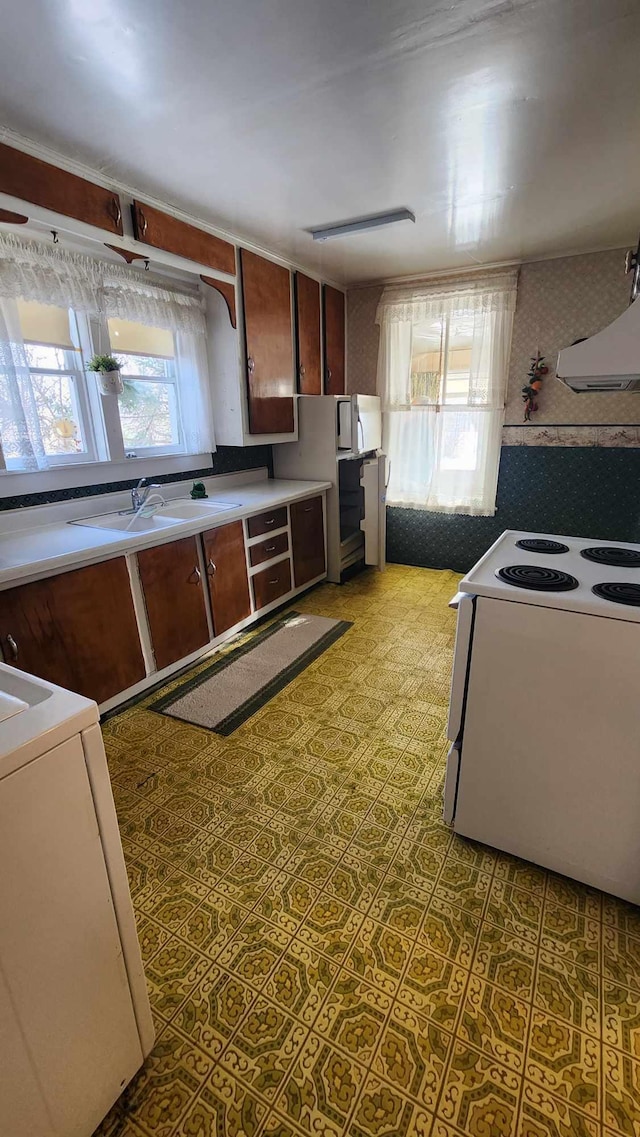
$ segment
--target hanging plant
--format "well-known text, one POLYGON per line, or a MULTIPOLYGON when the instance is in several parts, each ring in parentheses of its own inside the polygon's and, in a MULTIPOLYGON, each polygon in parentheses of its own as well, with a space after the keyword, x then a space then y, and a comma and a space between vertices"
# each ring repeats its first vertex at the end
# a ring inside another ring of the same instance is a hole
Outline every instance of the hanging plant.
POLYGON ((87 364, 87 370, 97 373, 102 394, 123 394, 124 386, 120 370, 121 365, 117 358, 111 355, 103 355, 95 354, 87 364))
POLYGON ((528 374, 528 382, 522 389, 522 396, 524 403, 524 422, 530 421, 532 413, 538 411, 538 404, 537 400, 544 376, 548 373, 548 368, 544 362, 544 357, 537 351, 535 357, 531 357, 531 365, 528 374))

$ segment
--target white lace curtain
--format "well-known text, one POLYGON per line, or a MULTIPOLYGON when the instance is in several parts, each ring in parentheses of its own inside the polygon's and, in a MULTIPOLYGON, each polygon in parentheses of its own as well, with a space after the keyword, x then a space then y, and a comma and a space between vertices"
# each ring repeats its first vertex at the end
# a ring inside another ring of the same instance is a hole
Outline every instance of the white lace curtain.
POLYGON ((381 327, 378 367, 378 391, 383 402, 383 446, 389 456, 390 474, 387 498, 388 504, 438 512, 477 515, 494 515, 509 358, 518 273, 510 270, 465 280, 445 278, 409 288, 388 287, 383 293, 375 320, 381 327), (424 324, 451 325, 462 320, 470 334, 469 373, 464 402, 450 402, 442 392, 432 401, 421 400, 412 390, 412 361, 414 329, 424 324))
POLYGON ((167 328, 175 332, 204 335, 206 330, 204 300, 196 290, 181 289, 150 279, 148 274, 103 260, 65 250, 58 246, 7 234, 0 234, 0 298, 17 298, 68 308, 88 314, 123 318, 151 326, 167 328))
MULTIPOLYGON (((45 469, 50 465, 43 442, 33 386, 18 316, 17 298, 65 308, 101 318, 117 317, 151 326, 169 329, 175 334, 177 373, 183 433, 186 453, 207 453, 215 449, 205 338, 206 329, 204 300, 196 290, 181 289, 149 278, 149 274, 37 241, 0 233, 0 423, 12 438, 12 449, 20 455, 22 469, 45 469)), ((0 470, 6 465, 0 440, 0 470)))

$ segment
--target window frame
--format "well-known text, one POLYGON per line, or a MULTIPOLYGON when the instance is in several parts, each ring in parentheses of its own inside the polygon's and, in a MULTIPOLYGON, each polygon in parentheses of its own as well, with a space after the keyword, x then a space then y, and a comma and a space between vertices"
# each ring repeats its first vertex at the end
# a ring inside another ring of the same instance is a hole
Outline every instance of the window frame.
MULTIPOLYGON (((164 445, 148 446, 137 446, 133 449, 125 446, 119 402, 118 406, 118 419, 123 452, 134 457, 155 457, 181 455, 186 454, 185 431, 182 415, 179 378, 177 371, 177 358, 175 334, 171 329, 165 329, 171 332, 174 349, 174 354, 171 358, 173 365, 173 374, 169 376, 156 376, 137 374, 122 373, 122 381, 145 382, 165 385, 173 389, 176 411, 176 424, 179 442, 164 445)), ((137 358, 144 358, 141 353, 136 353, 119 350, 112 343, 109 337, 110 348, 115 356, 137 356, 137 358)), ((170 357, 163 356, 153 356, 149 354, 145 358, 161 358, 166 360, 170 357)), ((107 336, 109 336, 108 321, 107 322, 107 336)))
MULTIPOLYGON (((78 372, 84 396, 83 407, 86 413, 92 445, 92 455, 62 455, 60 460, 50 460, 48 468, 34 470, 18 467, 12 459, 6 459, 6 468, 0 467, 0 496, 13 496, 74 488, 88 484, 99 485, 151 476, 209 469, 212 461, 212 451, 188 453, 184 441, 184 426, 181 419, 182 446, 137 448, 135 452, 125 450, 119 414, 118 397, 115 393, 102 394, 96 375, 83 369, 82 373, 78 372)), ((92 316, 70 309, 73 314, 75 327, 71 327, 72 337, 76 334, 83 363, 104 345, 110 343, 106 317, 92 316)), ((174 380, 179 399, 178 376, 174 380)))

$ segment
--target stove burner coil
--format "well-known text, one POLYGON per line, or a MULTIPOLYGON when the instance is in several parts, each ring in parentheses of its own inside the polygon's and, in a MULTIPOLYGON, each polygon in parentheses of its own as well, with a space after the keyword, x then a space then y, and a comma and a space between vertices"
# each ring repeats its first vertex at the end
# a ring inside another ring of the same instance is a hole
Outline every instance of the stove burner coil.
POLYGON ((525 538, 520 540, 516 541, 516 547, 522 550, 545 554, 561 554, 569 552, 569 548, 567 545, 557 541, 541 538, 525 538))
POLYGON ((543 566, 521 565, 514 565, 498 569, 496 575, 505 583, 517 587, 539 591, 547 591, 556 592, 573 590, 579 586, 578 580, 570 574, 543 566))
POLYGON ((580 552, 581 556, 588 560, 598 564, 613 567, 640 568, 640 551, 627 548, 619 548, 603 546, 584 548, 580 552))
POLYGON ((630 606, 640 607, 640 584, 629 582, 605 582, 592 587, 592 592, 596 595, 606 600, 630 606))

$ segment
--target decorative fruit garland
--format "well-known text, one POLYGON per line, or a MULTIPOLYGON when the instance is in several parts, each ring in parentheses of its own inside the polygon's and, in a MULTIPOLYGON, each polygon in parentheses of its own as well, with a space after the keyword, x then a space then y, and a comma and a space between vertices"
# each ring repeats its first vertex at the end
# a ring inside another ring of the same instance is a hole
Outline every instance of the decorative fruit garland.
POLYGON ((535 357, 531 357, 531 365, 528 374, 528 383, 522 389, 522 397, 525 405, 524 410, 524 422, 530 421, 532 413, 538 410, 537 396, 542 386, 543 377, 547 374, 549 369, 544 363, 544 357, 537 351, 535 357))

